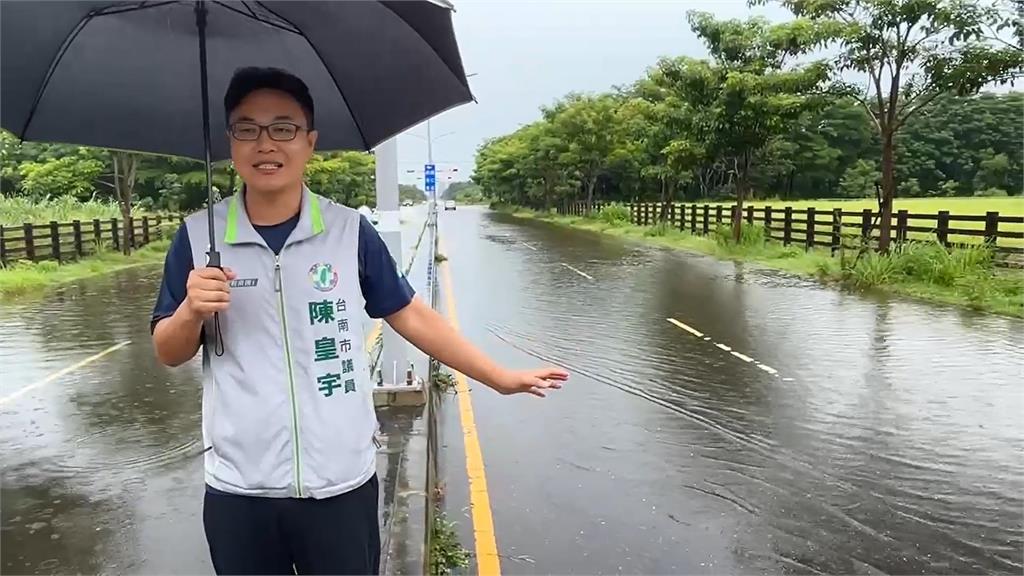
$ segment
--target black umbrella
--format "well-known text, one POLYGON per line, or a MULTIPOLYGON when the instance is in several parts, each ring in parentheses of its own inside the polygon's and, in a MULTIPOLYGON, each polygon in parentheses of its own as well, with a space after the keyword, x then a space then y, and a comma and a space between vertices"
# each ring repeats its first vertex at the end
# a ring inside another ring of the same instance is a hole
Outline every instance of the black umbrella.
MULTIPOLYGON (((210 162, 229 157, 227 138, 210 139, 210 129, 226 126, 220 99, 235 69, 247 66, 281 67, 306 81, 317 107, 318 148, 366 150, 431 116, 472 99, 453 32, 450 5, 426 1, 276 1, 254 2, 202 0, 135 2, 0 2, 0 125, 23 140, 60 142, 194 158, 206 161, 209 205, 213 204, 210 162), (218 99, 211 106, 210 92, 218 99)), ((220 265, 210 209, 210 265, 220 265)))

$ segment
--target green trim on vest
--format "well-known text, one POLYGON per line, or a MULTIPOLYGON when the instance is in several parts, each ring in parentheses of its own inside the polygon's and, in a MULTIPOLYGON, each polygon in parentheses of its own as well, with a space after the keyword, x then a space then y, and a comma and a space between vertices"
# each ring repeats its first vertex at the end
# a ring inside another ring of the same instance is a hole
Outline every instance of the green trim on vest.
POLYGON ((311 193, 309 195, 310 203, 309 207, 311 220, 311 227, 312 235, 317 235, 323 232, 325 228, 320 206, 320 199, 318 195, 311 193))
POLYGON ((228 207, 225 226, 225 232, 224 241, 229 244, 233 244, 237 241, 238 227, 239 193, 231 197, 228 207))

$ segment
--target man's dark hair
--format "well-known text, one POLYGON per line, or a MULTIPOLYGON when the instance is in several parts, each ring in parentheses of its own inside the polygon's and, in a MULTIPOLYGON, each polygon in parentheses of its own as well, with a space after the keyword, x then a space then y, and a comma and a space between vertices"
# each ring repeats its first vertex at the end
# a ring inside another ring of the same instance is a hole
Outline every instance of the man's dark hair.
POLYGON ((270 89, 284 92, 296 100, 302 109, 306 117, 308 131, 314 129, 314 104, 307 85, 298 77, 284 70, 264 67, 247 67, 236 70, 229 84, 224 97, 225 121, 227 122, 232 112, 246 96, 255 91, 262 89, 270 89))

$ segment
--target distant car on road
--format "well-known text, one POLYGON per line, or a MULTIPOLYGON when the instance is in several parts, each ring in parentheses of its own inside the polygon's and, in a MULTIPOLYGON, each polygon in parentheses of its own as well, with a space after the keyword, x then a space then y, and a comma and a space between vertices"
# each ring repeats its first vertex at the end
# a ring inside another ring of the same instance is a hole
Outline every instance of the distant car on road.
POLYGON ((452 210, 456 210, 456 204, 454 200, 446 200, 444 204, 444 209, 445 211, 452 210))
POLYGON ((410 200, 405 200, 404 202, 403 200, 402 206, 412 206, 413 204, 414 203, 410 200))

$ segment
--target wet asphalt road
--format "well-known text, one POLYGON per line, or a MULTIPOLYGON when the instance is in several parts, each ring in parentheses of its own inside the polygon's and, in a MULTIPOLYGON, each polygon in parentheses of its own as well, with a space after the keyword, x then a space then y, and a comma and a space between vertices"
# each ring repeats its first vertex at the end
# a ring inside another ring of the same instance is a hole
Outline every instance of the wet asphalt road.
MULTIPOLYGON (((462 331, 497 359, 518 369, 554 361, 574 373, 568 387, 546 399, 501 396, 472 383, 475 417, 485 463, 498 550, 505 573, 645 574, 740 573, 1021 573, 1024 568, 1024 429, 1019 420, 1024 411, 1024 322, 888 297, 845 293, 792 277, 694 255, 655 249, 466 207, 440 214, 443 251, 449 258, 462 331), (699 337, 665 319, 672 318, 700 333, 699 337)), ((447 511, 470 550, 473 545, 458 409, 452 402, 443 409, 442 436, 447 511)))
MULTIPOLYGON (((2 488, 0 498, 0 574, 133 573, 188 574, 212 573, 201 520, 203 487, 201 449, 199 359, 173 370, 162 366, 155 359, 150 340, 149 321, 161 274, 160 266, 147 266, 77 282, 52 291, 47 298, 0 304, 0 455, 2 459, 2 488), (127 344, 81 367, 73 366, 122 342, 127 344)), ((408 250, 420 234, 425 208, 403 209, 403 246, 408 250)), ((386 439, 378 465, 382 478, 400 452, 386 439)), ((383 423, 385 435, 409 422, 383 423)), ((422 266, 415 266, 413 285, 422 283, 422 266)), ((382 494, 394 488, 384 484, 382 494)))

